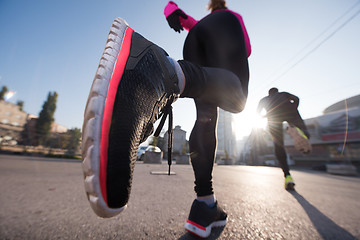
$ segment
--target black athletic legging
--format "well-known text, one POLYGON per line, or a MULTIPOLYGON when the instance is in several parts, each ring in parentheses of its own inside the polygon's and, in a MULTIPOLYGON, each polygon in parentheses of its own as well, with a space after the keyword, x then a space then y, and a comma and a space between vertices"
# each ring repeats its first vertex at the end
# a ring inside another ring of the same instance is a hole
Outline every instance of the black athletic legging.
POLYGON ((310 134, 309 134, 306 126, 297 109, 293 110, 287 110, 288 114, 277 118, 268 118, 268 125, 270 133, 273 139, 275 155, 279 162, 279 164, 285 176, 290 175, 289 168, 287 161, 287 157, 284 145, 283 122, 286 121, 291 125, 297 127, 303 131, 308 138, 310 138, 310 134))
POLYGON ((197 118, 189 139, 191 162, 194 170, 195 178, 195 190, 198 196, 204 196, 213 194, 212 181, 212 173, 217 144, 216 133, 218 114, 218 107, 230 112, 241 112, 244 108, 247 99, 249 75, 248 63, 243 31, 239 21, 231 12, 225 11, 219 11, 206 16, 191 29, 185 41, 183 52, 185 61, 178 61, 184 72, 186 80, 185 89, 181 97, 189 97, 194 98, 197 112, 197 118), (198 64, 203 68, 194 67, 190 64, 187 61, 198 64))

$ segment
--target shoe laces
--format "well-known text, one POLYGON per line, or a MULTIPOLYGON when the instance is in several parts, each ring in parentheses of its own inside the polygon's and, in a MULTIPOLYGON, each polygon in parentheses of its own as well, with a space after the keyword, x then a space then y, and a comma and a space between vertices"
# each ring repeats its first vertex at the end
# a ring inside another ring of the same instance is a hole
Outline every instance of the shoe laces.
POLYGON ((173 113, 171 104, 176 100, 176 96, 175 95, 171 95, 168 100, 166 104, 161 111, 159 118, 161 117, 161 120, 154 134, 155 137, 158 137, 165 123, 167 117, 169 116, 168 127, 168 167, 169 165, 168 171, 168 175, 170 175, 170 171, 172 162, 172 158, 173 134, 173 113))

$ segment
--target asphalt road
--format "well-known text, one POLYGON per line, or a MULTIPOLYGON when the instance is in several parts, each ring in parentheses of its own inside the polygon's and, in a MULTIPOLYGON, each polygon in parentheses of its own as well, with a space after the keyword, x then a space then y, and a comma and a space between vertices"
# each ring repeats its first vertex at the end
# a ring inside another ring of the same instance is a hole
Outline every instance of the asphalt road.
MULTIPOLYGON (((158 165, 136 164, 133 187, 128 208, 122 214, 110 219, 99 218, 92 212, 85 195, 80 161, 5 155, 0 155, 0 239, 181 239, 198 239, 185 231, 183 227, 195 195, 193 191, 193 173, 190 165, 174 165, 172 169, 177 175, 151 175, 150 171, 167 170, 167 164, 158 165)), ((215 190, 218 201, 228 213, 228 224, 223 228, 216 229, 208 239, 360 239, 360 178, 330 175, 326 173, 306 170, 293 170, 292 174, 296 183, 296 192, 288 192, 283 189, 283 178, 280 169, 268 167, 234 166, 215 166, 214 173, 215 190)))

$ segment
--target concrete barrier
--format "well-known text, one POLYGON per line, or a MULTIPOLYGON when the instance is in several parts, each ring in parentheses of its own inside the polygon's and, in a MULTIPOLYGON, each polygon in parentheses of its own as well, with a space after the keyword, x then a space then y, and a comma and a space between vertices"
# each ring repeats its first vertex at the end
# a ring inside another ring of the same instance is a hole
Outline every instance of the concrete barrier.
POLYGON ((143 159, 143 163, 160 164, 162 163, 163 153, 164 152, 154 152, 148 151, 144 153, 143 159))
POLYGON ((351 164, 327 164, 326 166, 327 172, 331 174, 342 175, 355 176, 358 174, 355 166, 351 164))

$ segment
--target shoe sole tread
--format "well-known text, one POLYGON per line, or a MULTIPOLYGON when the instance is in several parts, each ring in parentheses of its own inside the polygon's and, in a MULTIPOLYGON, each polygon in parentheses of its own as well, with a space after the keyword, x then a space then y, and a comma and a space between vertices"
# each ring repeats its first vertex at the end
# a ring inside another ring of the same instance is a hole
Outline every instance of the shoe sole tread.
POLYGON ((113 23, 109 33, 104 52, 102 56, 91 87, 89 96, 86 105, 84 116, 83 131, 82 156, 83 158, 82 167, 84 175, 84 182, 85 188, 91 207, 98 216, 103 217, 111 217, 116 215, 125 209, 126 205, 120 208, 109 208, 102 197, 99 179, 99 169, 100 147, 101 128, 106 96, 107 94, 109 84, 116 59, 121 47, 123 37, 128 26, 126 22, 120 18, 117 18, 113 23))

